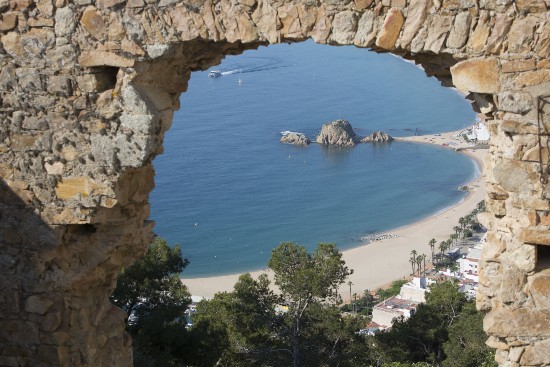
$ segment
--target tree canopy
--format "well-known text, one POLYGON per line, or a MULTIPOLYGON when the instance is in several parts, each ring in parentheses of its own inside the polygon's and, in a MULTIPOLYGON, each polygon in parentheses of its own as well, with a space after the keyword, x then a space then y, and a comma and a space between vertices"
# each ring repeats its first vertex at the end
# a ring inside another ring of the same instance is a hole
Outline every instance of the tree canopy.
POLYGON ((493 356, 490 350, 485 344, 486 336, 483 331, 482 324, 483 315, 476 311, 474 303, 467 301, 463 293, 459 292, 457 284, 451 281, 435 283, 430 288, 430 292, 426 293, 426 303, 419 305, 415 313, 407 320, 397 319, 389 332, 376 335, 374 339, 377 350, 371 351, 371 355, 377 353, 379 359, 386 363, 400 363, 404 365, 425 362, 435 366, 453 367, 496 366, 492 361, 493 356))
POLYGON ((187 339, 185 312, 190 302, 189 294, 186 288, 181 282, 179 276, 188 263, 186 259, 182 258, 181 251, 177 244, 171 249, 161 237, 156 237, 149 246, 146 255, 131 266, 123 269, 119 277, 116 288, 110 298, 113 303, 128 313, 127 330, 132 336, 134 348, 134 358, 137 362, 142 361, 145 365, 166 366, 179 364, 178 352, 184 345, 187 339))
POLYGON ((242 275, 234 287, 234 292, 218 293, 212 300, 199 303, 193 331, 208 334, 208 330, 219 330, 222 343, 227 346, 217 351, 220 364, 242 366, 302 366, 335 365, 346 366, 362 359, 364 348, 358 348, 366 341, 354 332, 361 328, 362 320, 356 317, 343 317, 336 306, 338 298, 337 290, 351 272, 345 265, 340 253, 333 244, 320 244, 311 254, 302 246, 284 242, 274 250, 268 264, 273 273, 279 292, 275 293, 271 290, 269 279, 265 274, 254 280, 249 274, 242 275))

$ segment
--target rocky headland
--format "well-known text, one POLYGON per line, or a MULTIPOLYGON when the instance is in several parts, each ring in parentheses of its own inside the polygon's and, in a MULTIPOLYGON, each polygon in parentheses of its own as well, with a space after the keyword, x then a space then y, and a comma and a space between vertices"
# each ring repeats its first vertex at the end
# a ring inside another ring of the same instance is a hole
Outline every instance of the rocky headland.
POLYGON ((395 140, 391 136, 383 132, 375 132, 370 135, 365 137, 361 137, 356 134, 351 124, 346 120, 340 119, 324 124, 319 134, 316 139, 317 143, 325 145, 334 145, 348 147, 352 147, 359 143, 380 142, 389 142, 395 140))
POLYGON ((317 137, 316 140, 317 143, 325 145, 335 145, 339 146, 352 147, 359 143, 360 139, 353 130, 353 128, 349 122, 345 120, 339 119, 323 125, 321 131, 317 137))

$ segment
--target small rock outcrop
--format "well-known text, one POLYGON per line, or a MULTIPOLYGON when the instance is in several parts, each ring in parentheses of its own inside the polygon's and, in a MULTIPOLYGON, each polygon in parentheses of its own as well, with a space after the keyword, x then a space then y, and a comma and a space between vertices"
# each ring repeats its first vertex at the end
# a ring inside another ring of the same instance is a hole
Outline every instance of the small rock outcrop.
POLYGON ((361 139, 361 142, 365 143, 372 142, 390 142, 394 140, 395 139, 388 134, 387 134, 381 131, 377 131, 368 136, 361 139))
POLYGON ((321 131, 317 137, 316 140, 317 143, 325 145, 333 145, 350 147, 354 146, 361 141, 357 136, 353 130, 353 128, 349 122, 345 120, 339 119, 323 125, 321 131))
POLYGON ((280 140, 283 143, 296 145, 301 146, 308 146, 311 142, 309 138, 307 136, 302 133, 296 132, 286 131, 281 133, 283 134, 283 135, 280 140))

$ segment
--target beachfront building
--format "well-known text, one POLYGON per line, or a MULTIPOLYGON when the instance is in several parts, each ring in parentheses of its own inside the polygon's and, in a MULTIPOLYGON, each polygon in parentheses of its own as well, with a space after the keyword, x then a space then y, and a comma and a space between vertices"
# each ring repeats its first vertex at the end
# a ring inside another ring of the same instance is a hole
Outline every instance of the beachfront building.
POLYGON ((426 302, 425 295, 428 290, 428 286, 436 282, 425 277, 414 277, 412 280, 402 285, 399 295, 385 300, 374 306, 372 314, 372 322, 378 329, 383 330, 391 328, 393 321, 401 317, 406 320, 414 313, 418 304, 426 302))
POLYGON ((484 122, 479 122, 475 124, 474 124, 470 130, 469 128, 466 134, 468 140, 476 142, 487 142, 489 139, 489 132, 484 122))
POLYGON ((411 281, 403 285, 401 288, 399 296, 400 299, 406 300, 418 303, 425 303, 425 295, 428 286, 435 282, 425 277, 414 277, 411 281))
POLYGON ((479 276, 478 272, 479 266, 479 262, 481 255, 481 248, 477 246, 470 249, 468 253, 465 257, 461 258, 457 261, 459 265, 459 274, 461 278, 471 280, 475 282, 479 282, 479 276))
POLYGON ((400 318, 408 319, 415 311, 418 305, 418 303, 403 299, 401 299, 399 295, 385 300, 382 302, 374 306, 372 314, 372 322, 378 325, 379 329, 384 330, 391 328, 393 321, 400 318))

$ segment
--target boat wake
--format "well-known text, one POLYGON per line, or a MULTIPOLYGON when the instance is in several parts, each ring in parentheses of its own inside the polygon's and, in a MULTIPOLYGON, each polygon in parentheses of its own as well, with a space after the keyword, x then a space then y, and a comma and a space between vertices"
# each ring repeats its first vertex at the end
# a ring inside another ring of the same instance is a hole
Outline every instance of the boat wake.
POLYGON ((232 66, 228 65, 223 69, 229 69, 220 72, 222 76, 237 74, 242 74, 266 71, 283 68, 290 66, 283 64, 281 60, 277 58, 259 57, 249 57, 244 60, 243 64, 239 64, 232 66), (242 65, 246 63, 250 65, 242 65))

